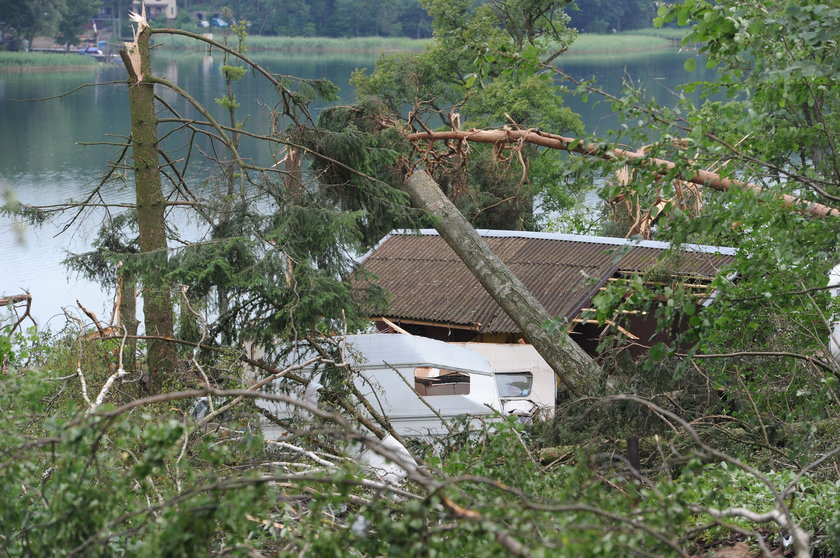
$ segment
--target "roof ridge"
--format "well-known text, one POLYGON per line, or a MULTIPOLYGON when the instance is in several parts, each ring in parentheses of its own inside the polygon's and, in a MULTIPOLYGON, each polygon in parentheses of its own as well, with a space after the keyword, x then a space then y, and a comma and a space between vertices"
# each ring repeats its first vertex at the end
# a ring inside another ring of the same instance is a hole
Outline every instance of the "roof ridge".
MULTIPOLYGON (((628 246, 666 250, 671 248, 671 242, 632 239, 591 235, 576 235, 565 233, 557 233, 537 231, 523 231, 488 229, 476 229, 480 236, 487 238, 514 238, 551 240, 571 242, 603 244, 617 246, 628 246)), ((690 252, 707 253, 727 255, 735 255, 737 249, 730 247, 724 247, 687 243, 680 246, 680 250, 690 252)), ((419 229, 415 231, 408 229, 395 229, 388 234, 382 242, 393 236, 399 235, 404 236, 440 236, 436 229, 419 229)))

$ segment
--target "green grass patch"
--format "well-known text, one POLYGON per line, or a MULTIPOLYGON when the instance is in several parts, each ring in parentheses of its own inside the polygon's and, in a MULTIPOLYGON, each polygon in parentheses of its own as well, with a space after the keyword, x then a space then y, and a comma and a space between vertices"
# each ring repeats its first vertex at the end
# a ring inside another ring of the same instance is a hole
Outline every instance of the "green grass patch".
POLYGON ((10 52, 0 51, 0 71, 36 71, 59 70, 69 70, 96 66, 97 61, 90 57, 71 53, 65 54, 30 52, 10 52))
POLYGON ((594 34, 584 33, 579 35, 577 39, 569 48, 568 55, 596 54, 607 53, 619 53, 648 52, 658 50, 673 48, 673 42, 667 38, 645 35, 617 34, 594 34))
POLYGON ((622 64, 653 60, 659 58, 666 60, 670 60, 675 53, 675 49, 671 48, 662 48, 664 49, 634 51, 628 52, 609 51, 596 53, 590 52, 572 52, 565 54, 554 61, 554 65, 562 66, 564 62, 572 63, 578 66, 589 64, 594 65, 613 64, 617 63, 622 64))
MULTIPOLYGON (((394 51, 422 51, 431 41, 394 37, 367 37, 345 38, 254 36, 249 36, 247 40, 249 52, 270 52, 274 51, 287 52, 313 53, 330 52, 376 53, 394 51)), ((599 55, 607 54, 614 58, 616 54, 632 58, 636 54, 673 48, 675 40, 681 39, 685 34, 684 29, 656 29, 650 28, 615 34, 581 34, 569 50, 566 56, 599 55)), ((162 48, 168 50, 186 50, 201 51, 202 47, 190 38, 181 36, 155 35, 155 42, 162 48)), ((223 34, 217 30, 211 33, 214 40, 223 42, 223 34)))
POLYGON ((674 41, 681 41, 688 33, 688 28, 646 28, 622 32, 618 35, 638 35, 656 37, 668 39, 674 41))
MULTIPOLYGON (((581 33, 563 58, 583 59, 592 61, 621 59, 626 60, 648 56, 653 52, 674 49, 677 41, 685 36, 685 29, 658 29, 650 28, 611 34, 601 34, 581 33)), ((431 41, 396 37, 366 37, 344 38, 266 36, 253 35, 247 38, 248 51, 255 54, 263 52, 318 53, 353 53, 376 54, 384 52, 422 51, 431 41)), ((164 50, 174 51, 205 52, 206 48, 192 39, 184 36, 158 34, 154 36, 155 45, 164 50)), ((224 42, 224 35, 215 29, 210 35, 215 41, 224 42)), ((235 43, 233 35, 229 42, 235 43)))
MULTIPOLYGON (((367 37, 349 38, 289 37, 248 36, 247 43, 249 52, 265 52, 274 51, 297 52, 343 52, 376 53, 390 51, 421 51, 429 41, 404 38, 367 37)), ((156 44, 165 49, 180 50, 202 50, 201 46, 188 37, 167 35, 155 35, 154 39, 156 44)), ((223 35, 218 32, 213 32, 212 37, 215 41, 223 42, 223 35)), ((231 37, 231 43, 235 45, 235 37, 231 37)))

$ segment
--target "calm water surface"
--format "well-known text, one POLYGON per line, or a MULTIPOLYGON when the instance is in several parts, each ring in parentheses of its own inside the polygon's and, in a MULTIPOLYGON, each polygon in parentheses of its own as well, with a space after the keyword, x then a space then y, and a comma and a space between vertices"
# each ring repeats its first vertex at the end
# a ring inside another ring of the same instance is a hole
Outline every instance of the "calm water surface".
MULTIPOLYGON (((104 64, 90 71, 42 74, 0 74, 0 195, 29 204, 44 205, 84 199, 120 151, 114 144, 122 142, 129 129, 128 107, 124 84, 125 74, 122 64, 104 64), (90 83, 98 83, 57 99, 21 103, 16 100, 52 97, 90 83)), ((68 253, 86 252, 103 218, 102 211, 82 214, 66 232, 58 234, 74 214, 65 213, 39 229, 0 215, 0 295, 11 295, 27 290, 34 296, 33 312, 42 325, 78 301, 102 315, 110 315, 110 296, 100 286, 70 274, 61 263, 68 253)), ((562 64, 567 71, 578 78, 596 78, 606 91, 620 92, 622 79, 628 75, 645 86, 660 101, 667 102, 675 85, 688 80, 682 66, 685 55, 670 51, 627 62, 571 62, 562 64)), ((224 110, 213 102, 224 94, 224 83, 220 75, 221 58, 195 54, 168 56, 163 54, 156 57, 154 73, 178 84, 207 106, 217 119, 224 121, 224 110)), ((376 55, 299 55, 279 54, 253 57, 272 72, 308 78, 328 78, 340 87, 342 102, 353 102, 353 92, 348 83, 350 73, 357 67, 373 67, 376 55)), ((269 124, 266 106, 272 106, 276 97, 268 83, 247 77, 235 86, 241 106, 237 115, 267 132, 269 124)), ((566 103, 583 117, 588 133, 604 132, 616 123, 608 104, 571 98, 566 103)), ((134 197, 130 177, 125 183, 111 183, 100 192, 109 203, 131 202, 134 197)), ((187 110, 186 102, 167 91, 160 94, 180 110, 187 110)), ((172 138, 165 148, 177 151, 184 139, 172 138)), ((188 181, 198 188, 204 179, 196 173, 188 181)), ((269 163, 271 155, 266 148, 255 156, 269 163)), ((313 117, 323 107, 315 105, 313 117)))

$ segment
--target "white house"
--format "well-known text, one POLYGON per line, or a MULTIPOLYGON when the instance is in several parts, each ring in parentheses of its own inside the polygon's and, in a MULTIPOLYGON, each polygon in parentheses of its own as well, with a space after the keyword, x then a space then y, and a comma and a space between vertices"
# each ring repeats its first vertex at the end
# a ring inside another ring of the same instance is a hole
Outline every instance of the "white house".
MULTIPOLYGON (((147 17, 149 20, 160 17, 165 17, 168 19, 176 19, 178 14, 177 0, 146 0, 145 2, 147 17)), ((133 5, 133 9, 139 14, 141 7, 141 0, 134 0, 133 5)))

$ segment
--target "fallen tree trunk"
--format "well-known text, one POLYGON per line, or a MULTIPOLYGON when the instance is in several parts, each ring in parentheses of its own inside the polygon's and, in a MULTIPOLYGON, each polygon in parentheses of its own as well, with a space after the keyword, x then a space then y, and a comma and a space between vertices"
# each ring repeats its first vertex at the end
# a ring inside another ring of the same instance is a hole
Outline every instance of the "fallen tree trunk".
POLYGON ((600 367, 565 332, 565 327, 557 328, 557 332, 549 333, 544 327, 552 318, 525 286, 490 248, 461 213, 443 193, 438 185, 426 171, 416 171, 405 181, 405 188, 409 193, 413 203, 436 218, 434 225, 441 236, 460 258, 487 291, 517 325, 525 337, 553 369, 557 376, 572 393, 583 396, 594 396, 603 392, 600 367))
MULTIPOLYGON (((576 139, 534 130, 453 130, 448 131, 411 133, 407 136, 410 141, 433 141, 459 140, 483 143, 521 142, 598 157, 607 160, 625 160, 650 169, 662 176, 675 168, 676 164, 670 161, 651 157, 644 153, 609 147, 603 144, 586 143, 576 139)), ((735 188, 763 192, 762 188, 756 184, 729 179, 712 172, 704 170, 696 170, 692 177, 678 177, 685 181, 723 191, 735 188)), ((804 200, 784 193, 782 198, 786 206, 804 206, 802 210, 817 217, 840 216, 840 210, 817 203, 804 200)))

